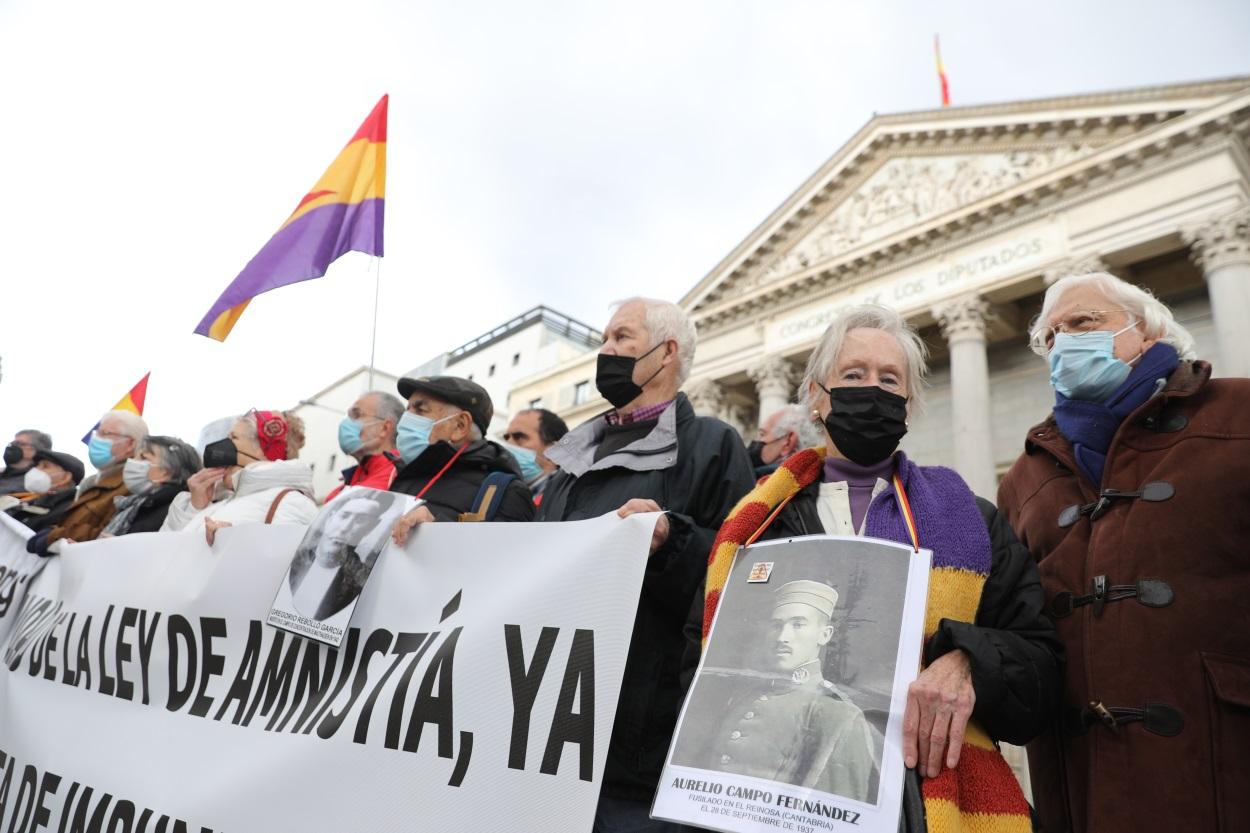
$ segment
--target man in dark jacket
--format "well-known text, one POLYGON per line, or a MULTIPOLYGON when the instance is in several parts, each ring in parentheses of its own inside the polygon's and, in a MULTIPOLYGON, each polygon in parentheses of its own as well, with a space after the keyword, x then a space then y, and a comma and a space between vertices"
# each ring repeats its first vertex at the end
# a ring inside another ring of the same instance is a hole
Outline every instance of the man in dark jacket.
POLYGON ((493 414, 493 406, 487 391, 470 380, 451 376, 417 376, 415 371, 398 380, 398 389, 409 405, 399 422, 397 444, 404 463, 389 490, 416 496, 426 501, 396 523, 395 539, 402 547, 410 530, 418 523, 488 520, 507 521, 528 521, 534 519, 534 501, 512 456, 499 445, 483 438, 493 414))
POLYGON ((680 307, 665 302, 635 298, 621 303, 610 321, 599 356, 596 385, 613 409, 577 427, 545 453, 560 468, 547 483, 538 520, 559 521, 587 519, 615 511, 623 517, 636 512, 664 511, 653 535, 609 749, 595 830, 668 831, 675 826, 650 820, 649 811, 684 692, 679 680, 684 620, 705 577, 707 558, 717 529, 735 502, 754 482, 742 439, 731 427, 714 418, 696 416, 686 396, 678 392, 691 367, 696 339, 694 327, 680 307))
POLYGON ((25 477, 27 481, 38 479, 42 488, 32 490, 33 496, 8 509, 11 516, 36 532, 58 525, 74 501, 76 487, 84 477, 84 464, 76 458, 68 454, 47 450, 37 450, 34 455, 32 470, 42 474, 25 477))
POLYGON ((50 451, 52 447, 51 437, 47 433, 31 429, 16 432, 12 442, 4 448, 3 457, 5 468, 0 471, 0 495, 30 491, 25 487, 24 478, 25 473, 36 466, 35 453, 39 451, 50 451))

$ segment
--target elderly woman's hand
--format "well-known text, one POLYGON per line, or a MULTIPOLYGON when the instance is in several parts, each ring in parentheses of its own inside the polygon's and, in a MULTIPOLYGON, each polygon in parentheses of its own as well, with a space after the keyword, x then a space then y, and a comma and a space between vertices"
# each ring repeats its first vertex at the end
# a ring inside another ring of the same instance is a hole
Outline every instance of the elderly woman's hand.
POLYGON ((906 767, 916 769, 925 777, 935 777, 941 772, 945 751, 945 766, 953 769, 958 763, 968 721, 972 714, 976 699, 972 684, 969 658, 963 650, 956 649, 934 660, 909 687, 903 727, 903 749, 906 767))
MULTIPOLYGON (((616 511, 621 519, 637 513, 664 512, 655 500, 635 498, 628 501, 616 511)), ((653 555, 667 540, 670 530, 670 524, 666 515, 661 514, 654 528, 649 554, 653 555)))
POLYGON ((410 532, 418 524, 435 522, 436 520, 427 506, 423 504, 408 512, 395 522, 392 531, 392 538, 395 544, 401 547, 405 546, 410 532))
POLYGON ((232 523, 228 521, 220 521, 208 517, 205 521, 205 531, 207 543, 211 546, 215 543, 215 533, 220 529, 231 527, 232 523))
POLYGON ((187 488, 190 493, 192 506, 197 510, 204 510, 212 501, 213 492, 216 484, 222 481, 226 472, 226 468, 205 468, 190 476, 187 481, 187 488))

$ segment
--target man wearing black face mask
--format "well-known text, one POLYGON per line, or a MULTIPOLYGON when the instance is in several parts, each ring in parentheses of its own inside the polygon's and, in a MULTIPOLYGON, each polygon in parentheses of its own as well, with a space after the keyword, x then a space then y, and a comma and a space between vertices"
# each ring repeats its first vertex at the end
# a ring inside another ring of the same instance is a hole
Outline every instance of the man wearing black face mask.
POLYGON ((807 418, 803 406, 791 404, 769 415, 761 424, 757 439, 748 444, 747 451, 757 479, 775 471, 779 464, 798 449, 821 444, 819 434, 807 418))
POLYGON ((43 432, 31 429, 17 432, 12 442, 4 448, 3 457, 5 467, 0 474, 0 494, 8 494, 25 491, 24 478, 27 471, 34 467, 36 451, 51 451, 52 443, 50 436, 43 432))
POLYGON ((702 582, 715 529, 753 480, 745 449, 736 431, 717 419, 696 416, 686 396, 678 391, 690 369, 696 340, 694 327, 680 307, 666 302, 635 298, 619 304, 607 328, 598 361, 597 388, 613 408, 574 429, 544 452, 559 467, 546 486, 538 520, 556 521, 584 519, 615 511, 622 517, 638 512, 664 511, 655 528, 607 760, 595 831, 669 831, 675 826, 649 819, 649 810, 684 692, 677 675, 684 646, 683 623, 702 582))

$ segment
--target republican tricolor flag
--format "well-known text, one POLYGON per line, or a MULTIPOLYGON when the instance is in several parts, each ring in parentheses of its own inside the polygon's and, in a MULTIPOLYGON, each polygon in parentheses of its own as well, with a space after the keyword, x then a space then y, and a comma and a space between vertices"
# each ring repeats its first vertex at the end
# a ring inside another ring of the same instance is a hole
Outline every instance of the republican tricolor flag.
POLYGON ((949 83, 945 67, 941 56, 939 38, 935 33, 934 42, 936 65, 940 84, 941 102, 943 107, 950 106, 951 102, 950 96, 949 83))
POLYGON ((257 253, 212 306, 194 332, 223 342, 253 297, 279 287, 323 276, 331 263, 350 250, 381 257, 383 253, 383 230, 388 96, 383 96, 355 135, 266 245, 257 253))
MULTIPOLYGON (((140 417, 143 415, 148 382, 150 375, 150 371, 122 397, 110 410, 117 410, 128 411, 140 417)), ((83 444, 89 444, 92 435, 99 427, 100 423, 98 421, 93 427, 82 439, 83 444)))

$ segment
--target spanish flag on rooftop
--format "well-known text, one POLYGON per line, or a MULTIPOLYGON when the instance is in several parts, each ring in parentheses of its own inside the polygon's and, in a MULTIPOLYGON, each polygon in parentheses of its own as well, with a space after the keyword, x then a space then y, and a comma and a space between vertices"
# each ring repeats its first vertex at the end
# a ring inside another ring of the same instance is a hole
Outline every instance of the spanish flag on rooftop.
POLYGON ((349 250, 382 257, 388 96, 384 95, 340 154, 278 230, 220 296, 196 328, 195 333, 223 342, 253 297, 279 287, 323 276, 331 263, 349 250))

